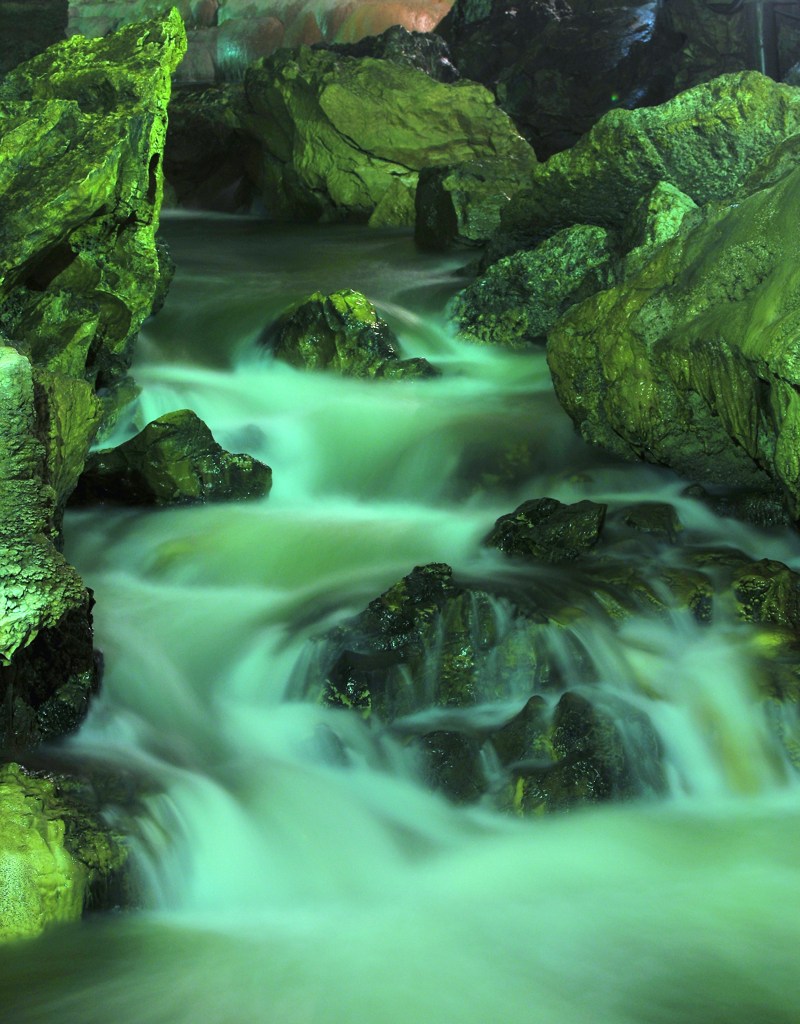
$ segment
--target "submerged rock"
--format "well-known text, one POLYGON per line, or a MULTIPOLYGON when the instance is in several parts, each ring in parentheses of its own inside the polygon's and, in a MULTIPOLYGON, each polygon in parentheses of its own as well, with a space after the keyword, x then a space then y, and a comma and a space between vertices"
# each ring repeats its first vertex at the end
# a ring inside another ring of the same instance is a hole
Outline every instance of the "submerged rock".
POLYGON ((476 343, 498 344, 511 349, 524 349, 534 343, 544 344, 548 331, 571 306, 592 294, 611 285, 616 279, 617 246, 614 234, 598 226, 577 225, 556 233, 533 250, 517 252, 496 262, 473 284, 456 296, 451 305, 450 314, 460 337, 476 343))
POLYGON ((607 506, 586 500, 570 505, 566 505, 552 498, 541 498, 524 502, 514 512, 499 518, 485 542, 488 546, 495 547, 507 554, 533 558, 552 563, 574 560, 592 549, 600 539, 607 506))
POLYGON ((698 483, 723 484, 743 491, 782 492, 792 518, 800 518, 800 465, 797 440, 800 427, 799 379, 792 339, 798 316, 798 240, 793 228, 793 212, 800 201, 800 168, 776 183, 730 205, 708 206, 701 224, 682 232, 651 253, 647 264, 620 284, 572 308, 550 333, 547 353, 557 395, 585 438, 631 460, 638 458, 669 466, 698 483))
POLYGON ((344 290, 327 295, 317 292, 285 312, 262 336, 261 342, 279 358, 298 368, 313 370, 330 370, 344 376, 368 378, 414 379, 438 376, 438 371, 423 358, 398 359, 396 338, 386 322, 379 317, 373 304, 361 293, 351 290, 344 290))
POLYGON ((77 783, 66 778, 27 773, 19 764, 9 763, 0 768, 0 943, 34 937, 52 925, 79 920, 87 904, 94 903, 97 908, 107 907, 123 884, 119 878, 127 860, 127 850, 120 836, 107 826, 83 796, 77 783))
POLYGON ((264 497, 269 492, 272 480, 271 469, 251 456, 226 452, 214 439, 208 427, 190 410, 179 410, 160 417, 146 426, 140 433, 116 448, 95 452, 89 458, 74 497, 76 503, 109 501, 134 505, 163 505, 264 497))
POLYGON ((258 181, 266 211, 275 218, 313 221, 368 220, 389 189, 400 185, 413 197, 419 171, 426 166, 449 166, 482 159, 502 161, 532 158, 531 150, 485 88, 472 82, 439 83, 421 71, 386 60, 340 56, 329 51, 301 47, 295 51, 284 50, 247 68, 243 125, 262 145, 258 181))

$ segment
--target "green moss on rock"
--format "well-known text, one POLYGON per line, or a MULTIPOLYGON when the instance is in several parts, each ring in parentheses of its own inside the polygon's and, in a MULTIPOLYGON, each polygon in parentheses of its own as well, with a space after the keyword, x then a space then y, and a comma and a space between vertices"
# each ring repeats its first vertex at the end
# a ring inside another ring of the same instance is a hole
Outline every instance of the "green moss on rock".
POLYGON ((293 306, 265 331, 261 340, 277 357, 298 368, 313 370, 329 370, 345 376, 367 378, 421 378, 437 376, 439 372, 424 359, 418 358, 404 360, 398 359, 396 338, 386 322, 378 314, 374 306, 362 293, 351 290, 344 290, 327 295, 317 292, 293 306))
POLYGON ((97 451, 90 456, 73 500, 80 503, 109 501, 135 505, 163 505, 264 497, 270 491, 272 479, 271 469, 251 456, 226 452, 214 439, 208 427, 190 410, 179 410, 160 417, 146 426, 138 435, 116 448, 97 451))
MULTIPOLYGON (((246 109, 241 118, 248 132, 259 140, 262 152, 258 176, 264 203, 270 215, 283 219, 367 221, 380 204, 384 205, 380 223, 389 224, 390 204, 382 202, 399 178, 408 188, 424 166, 452 166, 480 159, 511 160, 532 152, 486 88, 470 82, 444 84, 415 69, 384 60, 341 56, 328 51, 301 47, 295 51, 283 50, 248 67, 245 80, 246 109)), ((408 205, 399 204, 397 224, 410 224, 408 205)))

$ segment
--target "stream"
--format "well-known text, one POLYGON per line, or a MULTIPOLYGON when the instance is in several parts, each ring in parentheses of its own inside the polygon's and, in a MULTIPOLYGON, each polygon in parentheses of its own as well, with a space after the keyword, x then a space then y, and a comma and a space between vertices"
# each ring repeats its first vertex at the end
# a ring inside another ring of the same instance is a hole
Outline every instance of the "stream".
MULTIPOLYGON (((456 806, 425 787, 402 739, 320 702, 312 655, 317 637, 350 617, 416 566, 445 561, 464 579, 494 581, 525 573, 566 589, 571 567, 521 568, 481 543, 494 521, 527 499, 670 502, 684 523, 685 544, 732 548, 800 570, 800 537, 721 518, 683 494, 686 482, 654 466, 623 464, 583 444, 553 394, 543 352, 510 353, 458 343, 446 329, 445 303, 466 281, 458 272, 469 256, 421 255, 408 233, 348 227, 286 229, 248 218, 167 214, 162 226, 179 268, 164 310, 145 325, 133 372, 143 394, 110 440, 118 443, 164 412, 191 407, 226 449, 250 453, 273 467, 274 488, 266 500, 153 511, 100 508, 67 514, 67 553, 95 594, 96 643, 105 657, 104 688, 68 751, 157 780, 137 819, 134 855, 144 905, 137 911, 99 915, 3 952, 0 1003, 7 1024, 521 1024, 797 1024, 800 1014, 797 947, 800 936, 800 805, 796 775, 757 701, 751 626, 721 614, 704 627, 685 614, 633 618, 620 627, 598 612, 580 626, 596 685, 649 717, 664 752, 667 792, 525 820, 501 814, 486 802, 456 806), (361 381, 301 372, 272 359, 257 345, 260 332, 288 305, 313 291, 363 290, 397 333, 405 356, 425 356, 443 373, 426 381, 361 381), (331 736, 347 760, 331 757, 331 736)), ((529 679, 509 686, 508 707, 519 707, 530 695, 529 679)), ((797 716, 788 710, 783 728, 799 739, 797 716)), ((658 558, 680 560, 680 549, 665 544, 658 558)))

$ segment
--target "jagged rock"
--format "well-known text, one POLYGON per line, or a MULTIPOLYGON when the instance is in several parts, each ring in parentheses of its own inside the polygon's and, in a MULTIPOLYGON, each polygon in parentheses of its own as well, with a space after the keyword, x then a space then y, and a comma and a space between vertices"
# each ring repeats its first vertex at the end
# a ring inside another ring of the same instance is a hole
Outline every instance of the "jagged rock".
POLYGON ((660 246, 638 274, 572 308, 548 335, 548 358, 558 397, 586 439, 629 459, 641 458, 668 466, 699 483, 720 483, 743 491, 782 492, 793 519, 800 517, 800 408, 798 371, 792 339, 799 314, 798 239, 793 229, 793 212, 800 201, 800 169, 735 204, 709 207, 703 223, 660 246))
POLYGON ((331 52, 303 47, 296 51, 282 51, 247 68, 243 124, 262 144, 258 178, 266 212, 274 218, 314 221, 354 220, 366 222, 391 186, 400 181, 411 195, 416 187, 418 172, 425 166, 450 166, 484 158, 515 161, 530 158, 530 149, 486 89, 474 83, 443 84, 414 69, 381 59, 342 57, 331 52))
POLYGON ((289 309, 262 335, 261 343, 270 348, 276 357, 298 368, 313 370, 330 370, 345 376, 371 378, 425 378, 439 375, 437 371, 423 358, 399 359, 396 352, 397 341, 388 324, 379 317, 373 304, 361 293, 351 290, 344 290, 327 295, 317 292, 289 309))
POLYGON ((776 146, 800 130, 800 91, 775 82, 755 71, 724 75, 688 90, 659 106, 634 110, 613 110, 606 114, 571 150, 558 153, 534 170, 529 189, 515 195, 502 211, 502 233, 513 236, 516 249, 527 248, 559 229, 579 222, 623 229, 638 201, 660 182, 670 183, 699 205, 733 196, 776 146))
POLYGON ((127 850, 120 837, 101 820, 70 780, 30 774, 17 764, 9 763, 0 768, 0 943, 36 936, 52 925, 78 920, 89 902, 96 901, 100 907, 109 905, 99 894, 113 892, 119 885, 118 879, 127 859, 127 850))
POLYGON ((458 0, 436 30, 446 39, 460 74, 489 86, 542 159, 573 145, 605 112, 617 106, 631 107, 662 102, 672 81, 670 59, 681 39, 672 33, 655 31, 655 5, 607 2, 586 4, 564 0, 528 0, 524 4, 507 0, 458 0))
POLYGON ((76 503, 107 501, 136 505, 163 505, 264 497, 271 489, 271 469, 249 455, 228 453, 217 444, 207 426, 190 410, 180 410, 165 415, 147 425, 139 434, 115 448, 95 452, 89 458, 74 497, 76 503))
POLYGON ((454 82, 460 77, 450 58, 447 45, 441 37, 432 33, 411 32, 401 24, 390 26, 380 35, 367 36, 357 42, 347 43, 325 43, 316 45, 342 55, 359 58, 366 57, 386 60, 423 71, 432 78, 441 82, 454 82))
POLYGON ((625 524, 635 530, 661 537, 671 543, 675 542, 683 527, 673 505, 663 502, 641 502, 634 505, 625 506, 618 511, 625 524))
POLYGON ((516 159, 487 159, 453 166, 424 168, 420 174, 415 196, 415 240, 421 247, 434 250, 446 249, 452 245, 483 245, 500 227, 502 211, 514 195, 527 187, 537 159, 531 150, 516 159))
POLYGON ((525 501, 514 512, 499 518, 485 543, 510 555, 519 555, 553 563, 576 559, 592 549, 600 539, 607 506, 586 500, 568 506, 550 497, 525 501))
POLYGON ((476 343, 497 344, 513 349, 525 349, 533 343, 544 343, 548 331, 570 306, 614 283, 617 252, 615 236, 606 229, 595 226, 577 225, 554 234, 531 251, 522 251, 499 260, 478 280, 456 296, 451 305, 450 314, 460 337, 476 343))

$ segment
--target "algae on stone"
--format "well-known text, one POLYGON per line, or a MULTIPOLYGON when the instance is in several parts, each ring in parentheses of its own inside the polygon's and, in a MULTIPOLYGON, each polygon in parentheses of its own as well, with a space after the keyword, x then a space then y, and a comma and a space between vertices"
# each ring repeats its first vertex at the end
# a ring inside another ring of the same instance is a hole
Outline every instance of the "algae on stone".
POLYGON ((214 439, 208 427, 190 410, 179 410, 164 415, 153 421, 134 437, 115 448, 97 451, 91 454, 73 499, 78 503, 109 501, 134 505, 163 505, 264 497, 270 491, 272 480, 271 469, 249 455, 227 453, 214 439))
MULTIPOLYGON (((242 118, 246 129, 260 141, 262 149, 258 178, 267 213, 281 219, 367 221, 397 178, 413 182, 424 166, 450 166, 480 159, 516 160, 533 154, 486 88, 470 82, 438 83, 421 71, 385 60, 340 56, 329 51, 304 48, 281 51, 248 67, 245 80, 246 108, 242 118)), ((404 218, 407 207, 398 208, 404 218)))
POLYGON ((362 293, 347 289, 327 295, 317 292, 293 306, 283 314, 262 334, 261 343, 270 349, 276 357, 298 368, 313 370, 330 370, 344 376, 365 378, 412 379, 438 376, 438 371, 423 358, 398 359, 397 340, 387 323, 379 316, 375 307, 362 293))
POLYGON ((596 291, 606 288, 615 281, 616 247, 614 235, 606 229, 589 225, 576 225, 556 233, 533 250, 518 252, 495 263, 475 282, 456 296, 451 305, 450 314, 460 337, 475 343, 497 344, 513 349, 524 349, 536 342, 544 343, 548 331, 571 306, 596 291))
POLYGON ((127 851, 119 838, 100 821, 61 792, 57 782, 45 776, 29 774, 17 764, 9 763, 0 768, 0 943, 35 937, 54 924, 76 921, 80 918, 95 886, 109 882, 112 875, 122 868, 127 858, 127 851))
POLYGON ((800 357, 796 340, 800 314, 800 242, 794 227, 794 212, 800 199, 800 169, 733 204, 710 204, 701 222, 655 249, 643 267, 621 283, 572 308, 549 333, 548 359, 559 399, 586 439, 628 459, 641 458, 670 467, 695 481, 724 484, 747 491, 782 491, 791 516, 800 519, 800 357))

